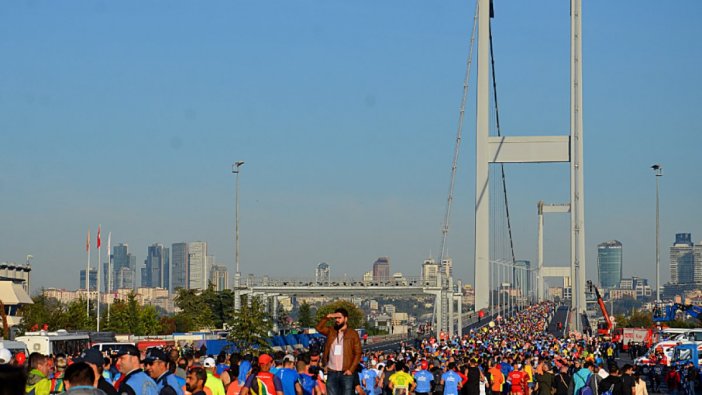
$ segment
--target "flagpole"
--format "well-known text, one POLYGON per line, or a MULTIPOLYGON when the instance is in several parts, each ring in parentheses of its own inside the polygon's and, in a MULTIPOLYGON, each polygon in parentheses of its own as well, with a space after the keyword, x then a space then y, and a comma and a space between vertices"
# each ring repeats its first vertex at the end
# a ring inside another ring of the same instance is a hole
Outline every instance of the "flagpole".
POLYGON ((90 259, 90 231, 88 231, 87 238, 86 246, 87 256, 87 266, 85 274, 86 296, 86 316, 89 320, 89 303, 90 299, 89 292, 89 281, 90 259))
POLYGON ((96 287, 97 301, 96 310, 97 322, 96 329, 99 333, 100 329, 100 297, 101 275, 100 276, 101 268, 101 242, 100 237, 101 227, 99 224, 98 228, 97 245, 98 251, 97 274, 97 282, 96 287))
MULTIPOLYGON (((108 235, 107 253, 108 265, 108 281, 107 290, 110 295, 112 294, 112 274, 111 251, 111 232, 109 232, 108 235)), ((107 307, 107 318, 109 324, 110 314, 110 310, 111 304, 108 300, 107 307)), ((112 301, 114 301, 114 297, 113 299, 112 301)), ((109 301, 109 296, 108 299, 109 301)))

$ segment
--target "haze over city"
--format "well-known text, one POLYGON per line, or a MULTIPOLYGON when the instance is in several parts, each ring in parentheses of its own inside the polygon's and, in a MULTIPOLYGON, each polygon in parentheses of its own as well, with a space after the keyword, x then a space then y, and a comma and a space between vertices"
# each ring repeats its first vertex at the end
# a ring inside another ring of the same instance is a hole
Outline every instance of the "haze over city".
MULTIPOLYGON (((103 256, 108 232, 112 232, 112 244, 127 243, 141 268, 149 244, 204 240, 218 263, 234 269, 234 161, 245 161, 240 174, 241 273, 312 277, 318 262, 329 262, 333 275, 361 276, 379 256, 389 256, 392 270, 416 276, 425 257, 438 255, 474 7, 473 2, 387 1, 379 2, 212 2, 202 3, 26 2, 2 4, 0 15, 0 127, 2 154, 0 158, 0 261, 24 262, 26 254, 33 255, 32 287, 78 288, 78 271, 86 267, 85 236, 90 229, 94 246, 98 223, 102 224, 103 256)), ((677 1, 674 12, 662 14, 660 2, 586 2, 583 12, 584 68, 585 208, 588 278, 595 278, 596 244, 615 238, 623 243, 625 276, 655 277, 655 179, 650 165, 661 163, 661 280, 669 279, 667 251, 678 232, 692 233, 693 241, 702 240, 701 184, 696 181, 702 141, 697 113, 702 97, 701 54, 691 40, 701 35, 702 2, 677 1)), ((525 2, 496 1, 493 28, 500 116, 504 135, 566 135, 569 127, 569 4, 555 1, 525 2)), ((536 260, 536 202, 563 203, 569 199, 569 165, 567 164, 505 166, 517 259, 536 260)), ((469 96, 448 247, 456 276, 473 284, 473 245, 475 97, 469 96)), ((568 215, 546 217, 546 264, 566 265, 569 259, 568 215)))

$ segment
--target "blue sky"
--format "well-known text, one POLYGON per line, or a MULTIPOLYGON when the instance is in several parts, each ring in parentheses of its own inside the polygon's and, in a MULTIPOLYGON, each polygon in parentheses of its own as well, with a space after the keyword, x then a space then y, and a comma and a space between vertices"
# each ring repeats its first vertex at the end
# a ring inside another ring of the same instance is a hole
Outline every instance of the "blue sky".
MULTIPOLYGON (((84 238, 89 228, 94 236, 99 222, 115 242, 127 242, 142 266, 149 243, 207 240, 212 254, 233 271, 234 160, 246 160, 241 175, 241 272, 282 276, 311 275, 317 262, 329 262, 333 275, 360 276, 378 256, 390 255, 392 270, 415 275, 423 258, 438 251, 474 6, 474 1, 308 1, 137 2, 81 1, 4 2, 0 7, 0 242, 0 260, 21 262, 28 253, 34 256, 33 286, 78 287, 78 271, 85 266, 84 238)), ((693 240, 702 240, 699 173, 702 138, 698 114, 702 96, 699 43, 702 2, 687 0, 665 8, 659 1, 587 1, 583 9, 585 163, 587 254, 589 277, 595 277, 596 244, 613 238, 624 242, 624 273, 654 277, 655 181, 649 165, 662 162, 662 279, 669 278, 667 252, 676 232, 693 232, 693 240)), ((566 134, 569 126, 569 5, 563 1, 497 1, 493 27, 501 120, 506 135, 566 134)), ((518 258, 536 260, 536 201, 563 202, 568 200, 568 167, 564 164, 506 166, 518 258)), ((474 131, 474 94, 468 102, 449 248, 459 277, 472 283, 474 131)), ((546 264, 566 264, 568 257, 568 218, 546 218, 546 264)))

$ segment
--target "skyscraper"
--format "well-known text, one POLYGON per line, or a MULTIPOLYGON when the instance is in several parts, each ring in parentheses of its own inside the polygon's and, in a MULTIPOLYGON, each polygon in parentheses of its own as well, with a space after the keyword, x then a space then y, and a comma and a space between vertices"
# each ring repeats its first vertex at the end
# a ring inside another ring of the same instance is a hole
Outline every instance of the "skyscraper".
POLYGON ((598 277, 599 283, 602 288, 608 289, 617 288, 622 278, 623 262, 623 258, 622 243, 616 240, 609 241, 598 244, 598 254, 597 259, 598 277))
POLYGON ((189 256, 188 243, 181 242, 172 244, 172 252, 171 289, 174 290, 181 288, 187 289, 189 286, 189 256))
POLYGON ((437 285, 438 276, 439 272, 439 266, 433 258, 428 258, 423 262, 422 267, 422 281, 424 284, 428 283, 435 286, 437 285))
POLYGON ((207 247, 207 242, 197 241, 195 242, 190 242, 188 246, 189 266, 189 289, 200 289, 204 290, 207 289, 209 278, 207 247))
POLYGON ((531 262, 528 260, 516 260, 514 264, 515 271, 514 272, 514 287, 520 290, 520 295, 518 296, 525 297, 531 295, 532 285, 530 272, 531 268, 531 262))
POLYGON ((170 270, 169 249, 161 244, 153 244, 147 248, 147 258, 145 261, 145 266, 142 270, 142 275, 141 282, 143 287, 164 288, 170 290, 170 270))
POLYGON ((214 290, 218 291, 222 291, 228 288, 228 271, 226 266, 220 265, 212 265, 211 270, 210 278, 210 282, 214 285, 214 290))
POLYGON ((113 271, 113 291, 120 288, 134 289, 136 286, 136 256, 128 252, 128 244, 121 243, 113 247, 113 257, 112 261, 113 271))
MULTIPOLYGON (((98 270, 94 268, 91 268, 89 274, 89 281, 90 291, 95 291, 97 288, 97 276, 98 270)), ((82 269, 81 271, 80 269, 80 280, 79 278, 80 285, 79 289, 86 289, 85 278, 85 274, 86 270, 82 269)))
POLYGON ((326 262, 322 262, 317 265, 315 272, 315 279, 316 283, 321 284, 328 284, 330 281, 330 267, 326 262))
POLYGON ((380 257, 373 263, 373 281, 388 281, 390 278, 390 268, 389 257, 380 257))
POLYGON ((692 242, 690 233, 678 233, 674 244, 670 249, 670 261, 671 283, 676 284, 681 284, 702 283, 702 270, 698 267, 702 264, 702 260, 698 262, 695 261, 694 247, 692 242))

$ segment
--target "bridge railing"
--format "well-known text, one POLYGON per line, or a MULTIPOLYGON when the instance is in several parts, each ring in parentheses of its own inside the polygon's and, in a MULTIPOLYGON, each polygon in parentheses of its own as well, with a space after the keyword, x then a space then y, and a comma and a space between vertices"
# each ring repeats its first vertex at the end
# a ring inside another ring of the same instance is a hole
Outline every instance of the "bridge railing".
POLYGON ((245 279, 244 284, 249 287, 338 287, 343 286, 354 287, 436 287, 440 286, 436 279, 423 279, 420 277, 399 277, 395 278, 391 277, 385 279, 373 280, 356 279, 351 277, 333 278, 317 281, 316 279, 304 278, 279 278, 273 279, 266 276, 261 277, 249 277, 245 279))

